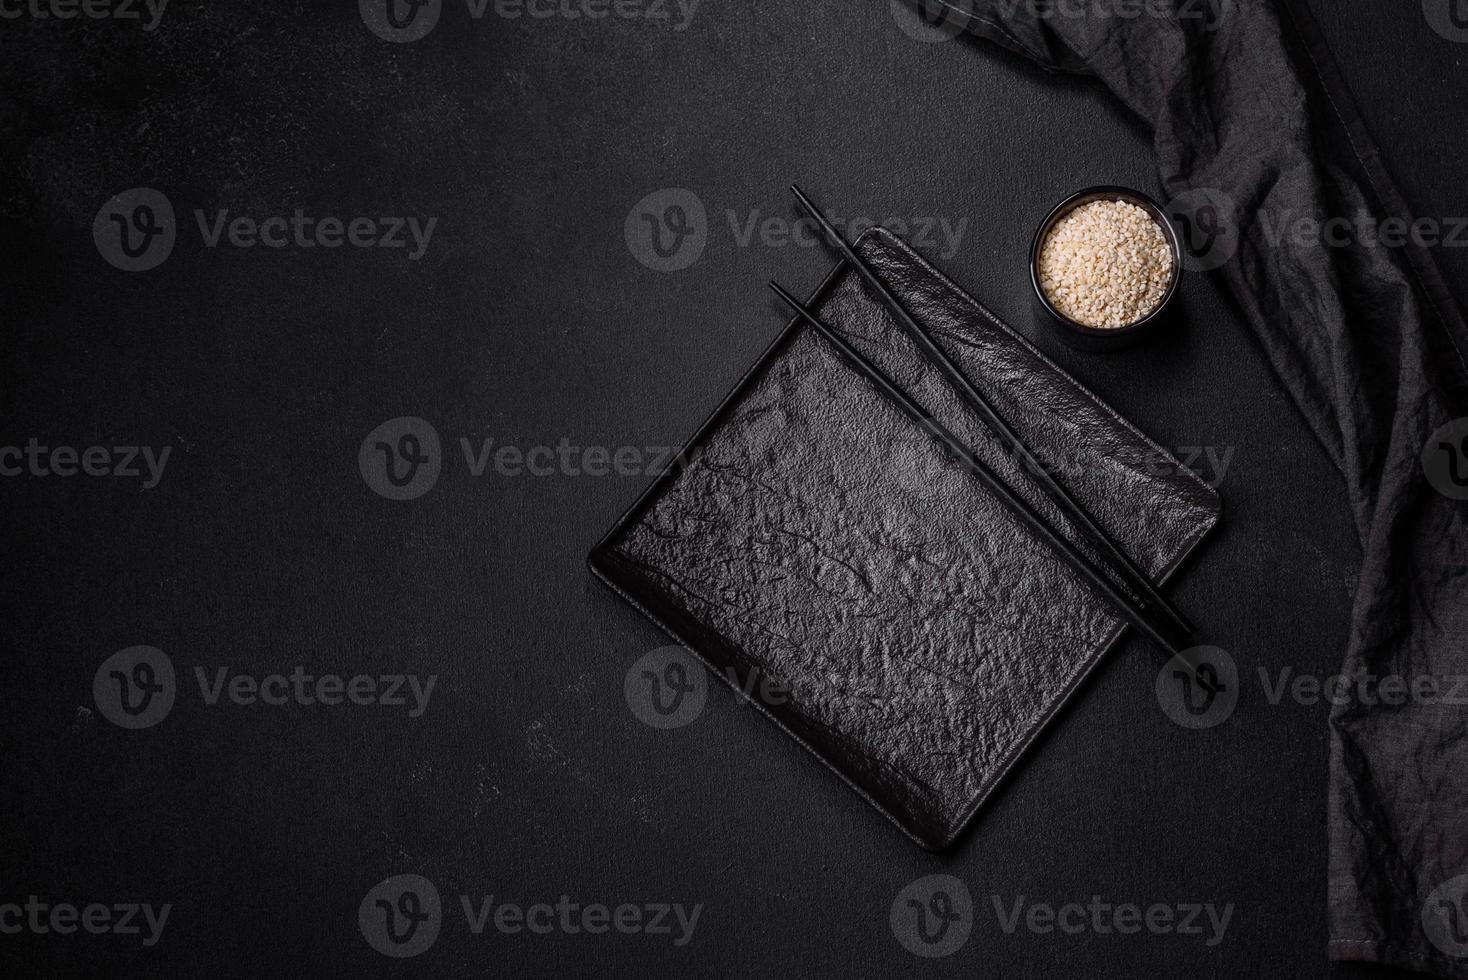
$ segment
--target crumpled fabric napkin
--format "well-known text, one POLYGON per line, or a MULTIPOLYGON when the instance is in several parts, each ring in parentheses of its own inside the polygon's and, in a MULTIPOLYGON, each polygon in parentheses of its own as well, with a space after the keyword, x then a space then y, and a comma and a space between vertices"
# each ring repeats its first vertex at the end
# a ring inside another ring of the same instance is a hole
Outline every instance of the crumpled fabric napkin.
POLYGON ((1151 127, 1163 184, 1201 268, 1217 268, 1267 352, 1274 369, 1344 478, 1363 552, 1343 675, 1359 681, 1336 689, 1331 717, 1329 917, 1331 958, 1376 961, 1443 976, 1468 977, 1468 836, 1468 709, 1442 703, 1455 678, 1468 675, 1468 423, 1468 343, 1468 329, 1429 252, 1403 233, 1411 221, 1304 4, 1264 0, 925 0, 934 30, 968 31, 1009 48, 1049 69, 1094 75, 1151 127), (1301 221, 1340 219, 1318 232, 1294 233, 1301 221))

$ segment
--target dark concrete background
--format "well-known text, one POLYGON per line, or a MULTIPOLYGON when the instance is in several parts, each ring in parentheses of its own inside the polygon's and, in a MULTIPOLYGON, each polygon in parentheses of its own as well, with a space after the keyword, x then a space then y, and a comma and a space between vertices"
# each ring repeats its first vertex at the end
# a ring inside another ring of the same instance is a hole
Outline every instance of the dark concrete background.
MULTIPOLYGON (((1343 651, 1356 551, 1342 488, 1215 282, 1201 274, 1185 281, 1186 328, 1124 356, 1072 353, 1033 319, 1023 258, 1034 225, 1056 200, 1083 185, 1115 182, 1158 192, 1145 133, 1089 81, 1049 77, 985 45, 914 41, 883 3, 701 4, 690 21, 478 18, 449 0, 434 31, 415 43, 389 44, 366 29, 354 4, 205 5, 174 0, 154 32, 125 21, 0 20, 0 254, 4 260, 0 445, 172 446, 162 481, 24 475, 0 480, 6 548, 0 901, 172 903, 163 937, 0 935, 0 960, 21 975, 602 975, 1325 976, 1325 705, 1269 704, 1257 670, 1332 673, 1343 651), (1242 673, 1238 710, 1219 727, 1191 732, 1169 721, 1155 699, 1156 653, 1135 638, 1122 645, 949 854, 923 854, 824 768, 720 686, 693 725, 665 732, 640 723, 622 696, 628 666, 664 639, 588 575, 583 557, 650 477, 469 474, 457 443, 662 447, 686 438, 783 324, 763 281, 812 288, 832 262, 821 248, 739 242, 728 216, 794 218, 788 182, 798 179, 838 216, 968 221, 959 249, 923 251, 1162 444, 1232 453, 1221 483, 1226 521, 1171 591, 1242 673), (506 902, 703 903, 692 942, 647 935, 472 935, 457 905, 461 893, 506 902), (1037 902, 1234 903, 1226 937, 1004 933, 988 896, 1037 902), (309 673, 438 675, 429 707, 206 704, 193 671, 289 672, 298 664, 309 673), (437 218, 429 250, 205 247, 192 214, 291 215, 437 218), (970 941, 950 959, 918 961, 894 940, 888 910, 906 883, 937 871, 963 878, 979 907, 970 941), (386 960, 358 932, 357 907, 374 883, 402 872, 429 877, 446 903, 439 940, 416 960, 386 960), (93 243, 92 220, 113 194, 141 185, 162 191, 178 214, 178 244, 158 269, 128 274, 105 263, 93 243), (128 732, 101 715, 92 676, 112 652, 142 643, 165 651, 180 674, 178 702, 156 727, 128 732), (414 501, 386 501, 358 473, 358 450, 369 430, 400 415, 428 419, 444 442, 439 482, 414 501), (624 221, 641 197, 667 186, 693 190, 709 214, 707 249, 682 272, 649 270, 624 243, 624 221)), ((1415 3, 1314 5, 1408 199, 1422 216, 1468 214, 1461 150, 1465 46, 1434 34, 1415 3)), ((1450 281, 1468 282, 1464 250, 1440 250, 1450 281)))

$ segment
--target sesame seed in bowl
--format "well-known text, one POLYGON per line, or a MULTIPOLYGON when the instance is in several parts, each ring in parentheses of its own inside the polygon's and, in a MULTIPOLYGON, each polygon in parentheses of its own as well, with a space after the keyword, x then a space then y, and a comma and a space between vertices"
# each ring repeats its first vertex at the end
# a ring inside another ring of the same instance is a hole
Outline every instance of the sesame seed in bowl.
POLYGON ((1038 230, 1031 251, 1031 277, 1042 308, 1084 347, 1095 349, 1133 342, 1144 328, 1156 322, 1175 293, 1182 263, 1176 234, 1159 206, 1146 195, 1123 187, 1097 187, 1075 194, 1053 210, 1038 230))

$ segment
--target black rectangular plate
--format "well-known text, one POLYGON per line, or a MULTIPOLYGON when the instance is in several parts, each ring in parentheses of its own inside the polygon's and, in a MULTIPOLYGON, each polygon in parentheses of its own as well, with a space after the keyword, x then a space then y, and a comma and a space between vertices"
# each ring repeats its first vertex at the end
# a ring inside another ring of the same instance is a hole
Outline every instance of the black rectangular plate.
MULTIPOLYGON (((758 706, 924 847, 949 846, 993 789, 1125 628, 1106 602, 973 477, 845 363, 813 330, 792 321, 686 446, 683 464, 661 475, 592 551, 592 571, 723 678, 752 691, 764 680, 782 695, 758 706)), ((1210 488, 891 234, 875 228, 856 244, 914 315, 1102 525, 1156 580, 1168 577, 1217 522, 1222 504, 1210 488)), ((1089 547, 928 363, 852 269, 839 265, 810 301, 820 315, 909 392, 1082 549, 1089 547)))

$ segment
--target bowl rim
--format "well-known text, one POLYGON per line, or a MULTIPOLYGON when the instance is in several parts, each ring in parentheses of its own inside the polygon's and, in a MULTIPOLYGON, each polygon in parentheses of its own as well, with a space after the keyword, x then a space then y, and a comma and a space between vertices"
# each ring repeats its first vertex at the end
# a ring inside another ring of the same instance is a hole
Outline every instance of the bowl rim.
POLYGON ((1061 325, 1088 337, 1120 337, 1138 332, 1161 317, 1176 295, 1183 272, 1183 259, 1181 245, 1176 229, 1160 204, 1147 193, 1120 185, 1094 185, 1075 192, 1057 203, 1040 223, 1033 237, 1030 250, 1030 277, 1034 292, 1043 306, 1061 325), (1122 198, 1145 209, 1160 227, 1172 256, 1172 276, 1167 289, 1153 310, 1139 320, 1121 327, 1094 327, 1079 323, 1059 311, 1046 295, 1038 277, 1038 262, 1041 248, 1048 233, 1060 219, 1083 204, 1096 200, 1122 198))

